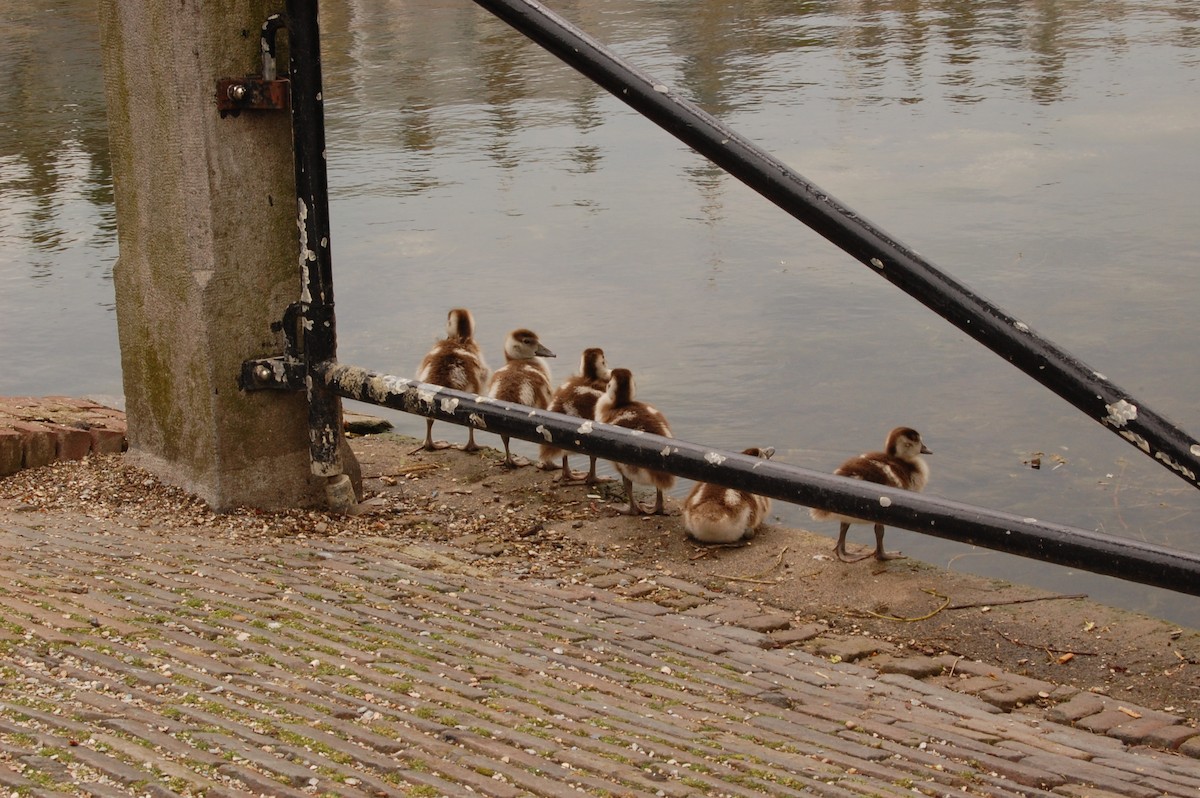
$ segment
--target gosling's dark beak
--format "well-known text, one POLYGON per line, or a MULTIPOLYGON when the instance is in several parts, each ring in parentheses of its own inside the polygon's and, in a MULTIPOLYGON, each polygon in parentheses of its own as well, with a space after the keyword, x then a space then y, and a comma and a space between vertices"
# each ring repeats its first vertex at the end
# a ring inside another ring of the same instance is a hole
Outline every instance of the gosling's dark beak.
POLYGON ((923 454, 932 454, 932 451, 929 449, 923 444, 922 444, 920 452, 923 454))
POLYGON ((537 355, 543 357, 557 357, 554 353, 544 346, 539 343, 536 352, 537 355))
POLYGON ((775 453, 775 447, 767 447, 760 450, 761 456, 764 459, 768 459, 772 458, 775 453))

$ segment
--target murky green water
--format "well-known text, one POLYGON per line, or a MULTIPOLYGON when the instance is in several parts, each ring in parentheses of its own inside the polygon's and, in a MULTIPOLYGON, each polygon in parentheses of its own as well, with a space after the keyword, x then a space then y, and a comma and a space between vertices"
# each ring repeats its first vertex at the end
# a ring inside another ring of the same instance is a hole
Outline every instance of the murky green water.
MULTIPOLYGON (((1195 551, 1200 549, 1200 496, 1189 487, 567 68, 466 0, 322 3, 340 359, 409 376, 453 305, 471 307, 493 366, 507 329, 532 326, 561 357, 551 365, 563 378, 586 346, 603 346, 610 363, 635 370, 643 398, 664 410, 680 438, 727 448, 773 444, 780 460, 825 470, 850 454, 877 447, 892 425, 914 425, 933 449, 931 492, 961 501, 1195 551), (1042 469, 1024 464, 1041 452, 1042 469)), ((1200 426, 1200 280, 1200 8, 1189 2, 721 2, 669 0, 594 0, 549 4, 642 69, 697 103, 938 265, 1195 434, 1200 426)), ((116 254, 92 3, 0 2, 0 99, 0 344, 2 393, 120 393, 110 274, 116 254)), ((936 564, 1077 592, 1200 627, 1200 601, 891 529, 888 545, 936 564)), ((781 522, 811 526, 802 510, 784 507, 781 522)), ((404 431, 424 429, 419 419, 393 416, 404 431)))

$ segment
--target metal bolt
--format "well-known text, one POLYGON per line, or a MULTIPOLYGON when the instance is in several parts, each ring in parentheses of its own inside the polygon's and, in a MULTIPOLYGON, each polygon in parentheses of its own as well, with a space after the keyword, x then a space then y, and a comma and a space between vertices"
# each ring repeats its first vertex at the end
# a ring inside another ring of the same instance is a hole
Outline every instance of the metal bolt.
POLYGON ((273 375, 272 371, 268 366, 259 364, 254 370, 254 377, 261 383, 269 383, 273 381, 273 375))
POLYGON ((245 100, 249 92, 247 87, 243 84, 233 84, 229 86, 227 91, 229 98, 235 102, 240 102, 245 100))

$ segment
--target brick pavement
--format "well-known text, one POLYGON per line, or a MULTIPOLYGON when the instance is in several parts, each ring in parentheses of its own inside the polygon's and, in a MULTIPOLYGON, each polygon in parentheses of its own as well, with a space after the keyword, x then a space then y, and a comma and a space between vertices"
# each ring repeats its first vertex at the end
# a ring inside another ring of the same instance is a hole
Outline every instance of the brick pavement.
POLYGON ((1032 796, 1145 798, 1200 795, 1200 736, 1176 717, 1010 675, 983 664, 911 655, 873 639, 829 635, 820 625, 796 628, 780 613, 676 579, 651 579, 614 560, 592 561, 579 579, 520 581, 475 570, 451 548, 415 547, 393 539, 297 538, 248 542, 155 527, 131 528, 98 518, 0 508, 0 794, 123 796, 557 796, 573 793, 601 796, 1032 796))
MULTIPOLYGON (((1177 717, 949 657, 918 656, 874 638, 833 634, 819 623, 796 627, 787 613, 615 560, 592 560, 573 581, 517 581, 474 570, 455 548, 415 548, 393 540, 285 540, 249 545, 174 529, 132 528, 105 520, 0 507, 0 789, 19 796, 466 795, 878 795, 1168 796, 1197 794, 1200 783, 1200 732, 1177 717)), ((64 397, 1 397, 0 473, 123 447, 124 418, 96 403, 64 397)))

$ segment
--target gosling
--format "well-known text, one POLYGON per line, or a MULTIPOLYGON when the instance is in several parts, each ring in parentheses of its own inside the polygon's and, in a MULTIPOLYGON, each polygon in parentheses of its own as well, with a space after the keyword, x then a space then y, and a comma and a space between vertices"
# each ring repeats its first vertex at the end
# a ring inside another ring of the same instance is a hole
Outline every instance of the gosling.
MULTIPOLYGON (((598 401, 596 407, 596 421, 666 437, 672 437, 668 423, 664 415, 651 405, 636 400, 636 386, 632 373, 627 369, 620 368, 612 370, 605 394, 598 401)), ((629 503, 617 508, 619 512, 629 515, 649 514, 654 515, 665 515, 664 491, 674 486, 676 477, 665 472, 619 463, 613 463, 621 478, 629 503), (656 501, 651 509, 646 509, 636 501, 633 490, 633 482, 654 487, 656 491, 656 501)))
MULTIPOLYGON (((419 381, 474 394, 481 394, 489 376, 489 369, 483 358, 480 348, 474 339, 474 321, 471 312, 463 307, 449 310, 447 318, 446 338, 437 342, 421 361, 417 376, 419 381)), ((428 451, 450 448, 451 444, 445 441, 434 441, 432 436, 433 418, 426 418, 427 429, 423 448, 428 451)), ((462 449, 467 452, 474 452, 480 448, 474 440, 474 427, 468 427, 468 441, 462 449)))
MULTIPOLYGON (((772 500, 746 491, 722 487, 714 484, 697 482, 685 500, 682 511, 683 521, 689 536, 699 542, 729 544, 751 539, 761 526, 770 510, 772 500)), ((742 450, 744 455, 768 460, 774 453, 774 449, 753 447, 742 450)))
MULTIPOLYGON (((506 364, 492 374, 488 387, 488 396, 496 400, 520 404, 539 409, 547 409, 552 397, 550 370, 543 358, 556 356, 553 352, 541 344, 536 333, 524 328, 510 332, 505 343, 506 364)), ((510 449, 510 436, 501 434, 505 452, 504 466, 513 468, 530 464, 526 458, 513 458, 510 449)))
MULTIPOLYGON (((849 459, 833 472, 838 475, 910 491, 921 491, 929 479, 929 467, 921 455, 933 453, 925 445, 917 431, 907 427, 898 427, 889 432, 884 452, 871 452, 849 459)), ((870 553, 849 559, 845 546, 849 527, 855 523, 870 523, 864 520, 813 508, 810 513, 814 520, 838 519, 841 523, 835 554, 842 562, 854 562, 871 557, 870 553)), ((899 552, 886 552, 884 548, 884 524, 874 523, 876 544, 873 556, 879 561, 904 558, 899 552)))

